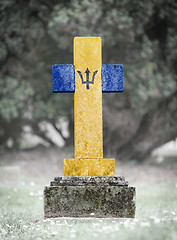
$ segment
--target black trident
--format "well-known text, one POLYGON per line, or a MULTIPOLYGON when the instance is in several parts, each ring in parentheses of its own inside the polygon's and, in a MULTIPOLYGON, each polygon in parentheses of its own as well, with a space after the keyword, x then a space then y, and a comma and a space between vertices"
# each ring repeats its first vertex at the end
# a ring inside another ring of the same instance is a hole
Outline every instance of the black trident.
POLYGON ((87 68, 85 72, 86 74, 86 81, 83 80, 83 77, 81 72, 79 71, 77 71, 81 79, 82 83, 82 84, 86 84, 87 89, 89 89, 89 84, 94 84, 94 79, 98 71, 98 70, 93 72, 92 81, 89 81, 89 74, 91 73, 88 68, 87 68))

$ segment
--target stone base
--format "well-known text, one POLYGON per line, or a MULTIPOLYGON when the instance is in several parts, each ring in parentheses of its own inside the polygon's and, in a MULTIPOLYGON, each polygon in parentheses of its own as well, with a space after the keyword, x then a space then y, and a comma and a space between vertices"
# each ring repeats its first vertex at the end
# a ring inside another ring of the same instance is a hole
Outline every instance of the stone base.
POLYGON ((45 217, 49 218, 60 217, 82 217, 123 218, 133 218, 135 215, 135 187, 128 187, 128 182, 122 177, 57 177, 51 182, 50 186, 46 186, 44 190, 44 213, 45 217))

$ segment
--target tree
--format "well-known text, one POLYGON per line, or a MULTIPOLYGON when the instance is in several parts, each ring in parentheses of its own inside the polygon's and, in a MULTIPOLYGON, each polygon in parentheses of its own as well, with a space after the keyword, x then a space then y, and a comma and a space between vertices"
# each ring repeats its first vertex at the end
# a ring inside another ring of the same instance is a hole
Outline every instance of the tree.
POLYGON ((19 0, 13 0, 0 3, 0 44, 1 80, 0 95, 1 99, 0 106, 0 143, 5 145, 9 136, 14 139, 14 146, 18 146, 19 138, 24 124, 31 125, 34 131, 46 138, 39 128, 39 122, 45 120, 49 121, 61 132, 56 125, 58 117, 65 116, 70 121, 70 132, 72 136, 73 112, 73 97, 69 95, 52 94, 51 87, 51 65, 57 63, 72 63, 72 41, 74 36, 101 36, 103 43, 103 63, 124 63, 124 94, 104 94, 103 100, 104 120, 104 145, 105 153, 117 154, 119 158, 143 160, 150 153, 152 149, 176 137, 177 133, 176 119, 177 113, 177 75, 176 66, 177 52, 176 47, 177 41, 176 37, 177 5, 175 1, 157 0, 143 2, 139 0, 135 2, 128 0, 121 1, 107 0, 90 0, 56 1, 42 0, 38 1, 32 0, 25 1, 19 0))

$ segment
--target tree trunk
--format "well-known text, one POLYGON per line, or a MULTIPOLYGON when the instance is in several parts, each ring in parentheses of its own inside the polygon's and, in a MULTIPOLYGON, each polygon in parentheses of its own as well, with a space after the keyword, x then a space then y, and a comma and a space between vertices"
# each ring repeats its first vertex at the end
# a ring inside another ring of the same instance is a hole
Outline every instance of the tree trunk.
MULTIPOLYGON (((117 128, 112 130, 109 135, 108 132, 105 137, 106 149, 107 153, 111 152, 107 149, 112 149, 111 153, 115 154, 119 160, 124 160, 135 159, 138 161, 143 161, 150 154, 153 149, 171 140, 176 138, 177 134, 177 126, 176 122, 177 118, 177 89, 172 95, 166 98, 157 104, 154 108, 149 111, 141 118, 137 117, 129 110, 129 119, 127 120, 127 114, 124 109, 117 115, 124 119, 125 119, 117 128), (130 127, 130 125, 125 124, 125 121, 132 121, 134 128, 130 127), (127 136, 129 133, 129 137, 127 136)), ((113 118, 115 117, 115 114, 111 116, 111 111, 109 111, 109 116, 113 118)), ((107 126, 108 130, 113 127, 107 126)))

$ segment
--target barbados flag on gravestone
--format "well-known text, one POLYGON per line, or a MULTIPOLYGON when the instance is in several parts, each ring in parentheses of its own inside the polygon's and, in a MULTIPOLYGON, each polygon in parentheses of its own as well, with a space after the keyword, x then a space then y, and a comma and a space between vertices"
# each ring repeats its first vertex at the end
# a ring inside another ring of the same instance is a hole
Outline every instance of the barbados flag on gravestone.
POLYGON ((102 64, 101 47, 101 38, 97 37, 76 37, 74 40, 74 64, 53 65, 53 92, 74 92, 74 115, 75 123, 74 121, 75 143, 75 159, 64 159, 64 176, 114 176, 115 168, 115 159, 107 159, 103 158, 103 138, 102 115, 102 92, 123 92, 123 65, 119 64, 102 64))
POLYGON ((127 218, 135 216, 135 187, 128 187, 128 182, 122 177, 118 177, 114 176, 115 166, 115 159, 103 158, 103 139, 102 116, 102 92, 123 92, 123 65, 102 65, 101 50, 101 39, 96 37, 76 37, 74 40, 74 65, 53 65, 53 92, 74 92, 74 119, 75 159, 64 159, 64 176, 60 177, 55 177, 50 186, 46 186, 44 190, 44 211, 45 217, 105 217, 116 217, 127 218))
MULTIPOLYGON (((53 91, 54 93, 59 92, 74 92, 75 90, 75 72, 74 65, 72 64, 62 64, 58 65, 53 65, 53 91)), ((121 64, 103 64, 101 70, 102 87, 102 91, 103 93, 108 92, 123 92, 123 65, 121 64)), ((91 75, 91 71, 87 68, 85 72, 84 72, 86 76, 85 77, 86 80, 84 82, 84 75, 81 71, 77 71, 80 77, 82 84, 86 84, 87 88, 88 90, 89 88, 89 84, 94 84, 94 80, 95 76, 98 71, 98 70, 94 71, 92 77, 89 75, 91 75), (92 79, 90 82, 90 77, 92 79)))

